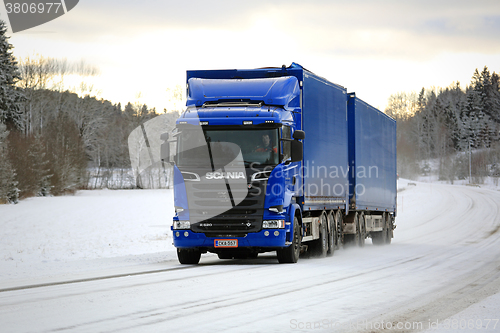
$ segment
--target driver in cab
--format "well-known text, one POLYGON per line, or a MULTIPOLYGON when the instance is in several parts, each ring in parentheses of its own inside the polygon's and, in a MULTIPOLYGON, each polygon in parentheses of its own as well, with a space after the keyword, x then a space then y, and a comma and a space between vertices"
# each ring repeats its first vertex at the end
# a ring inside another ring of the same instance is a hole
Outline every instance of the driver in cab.
POLYGON ((254 151, 257 152, 272 152, 277 153, 277 147, 272 145, 271 139, 269 135, 267 134, 263 134, 262 137, 262 144, 258 145, 255 149, 254 151))

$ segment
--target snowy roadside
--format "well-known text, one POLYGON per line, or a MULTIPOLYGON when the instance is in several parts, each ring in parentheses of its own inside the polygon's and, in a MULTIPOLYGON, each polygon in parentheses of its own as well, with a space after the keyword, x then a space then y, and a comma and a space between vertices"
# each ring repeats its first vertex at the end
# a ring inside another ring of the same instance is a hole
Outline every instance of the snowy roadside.
POLYGON ((452 184, 448 181, 438 180, 438 176, 419 176, 418 179, 419 182, 428 183, 432 183, 452 185, 469 186, 483 188, 493 190, 500 191, 500 186, 498 178, 492 177, 483 177, 483 183, 477 184, 469 182, 469 179, 454 180, 452 184))
POLYGON ((22 201, 16 205, 0 205, 0 287, 20 284, 24 281, 43 281, 53 278, 68 278, 91 272, 159 263, 176 259, 172 241, 170 228, 173 211, 172 190, 96 190, 92 191, 79 191, 73 196, 30 198, 22 201))

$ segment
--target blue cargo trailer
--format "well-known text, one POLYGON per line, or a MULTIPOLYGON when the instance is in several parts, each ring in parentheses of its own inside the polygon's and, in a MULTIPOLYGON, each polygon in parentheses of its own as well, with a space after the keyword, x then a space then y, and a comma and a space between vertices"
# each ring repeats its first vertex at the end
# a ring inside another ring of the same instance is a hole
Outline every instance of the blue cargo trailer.
POLYGON ((308 137, 304 141, 303 177, 304 181, 304 199, 303 210, 320 210, 345 208, 348 198, 348 151, 346 89, 311 73, 304 73, 302 93, 303 97, 301 113, 302 117, 302 128, 308 137))
MULTIPOLYGON (((176 213, 172 226, 174 243, 180 263, 187 264, 199 263, 201 253, 216 252, 221 259, 257 257, 259 253, 276 251, 279 263, 295 263, 302 252, 310 252, 317 256, 332 255, 341 245, 356 244, 363 247, 365 238, 371 237, 374 244, 390 243, 396 213, 395 180, 396 176, 395 133, 395 121, 348 93, 345 88, 329 81, 294 63, 290 67, 237 70, 202 70, 187 72, 187 108, 178 119, 171 140, 177 143, 176 153, 172 160, 174 167, 174 202, 176 213), (379 170, 375 178, 359 175, 352 171, 365 165, 372 171, 379 170)), ((168 149, 162 149, 163 154, 168 154, 168 149)))
MULTIPOLYGON (((347 102, 348 110, 349 156, 349 164, 351 172, 349 174, 349 194, 350 210, 363 213, 358 218, 365 218, 361 229, 362 235, 371 236, 373 242, 378 244, 378 242, 387 243, 392 239, 393 221, 387 221, 387 217, 396 217, 397 187, 396 148, 396 121, 360 99, 353 93, 349 93, 347 102), (389 228, 384 228, 385 224, 389 224, 389 228)), ((354 233, 353 227, 357 223, 346 225, 345 232, 354 233)), ((356 219, 356 213, 351 217, 356 219)))

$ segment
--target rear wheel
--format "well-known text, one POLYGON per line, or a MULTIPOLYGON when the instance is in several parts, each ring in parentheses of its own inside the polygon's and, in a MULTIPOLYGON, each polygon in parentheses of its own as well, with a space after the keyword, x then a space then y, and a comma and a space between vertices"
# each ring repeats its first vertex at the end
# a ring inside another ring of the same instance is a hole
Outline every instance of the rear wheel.
POLYGON ((323 213, 320 218, 320 233, 319 237, 320 237, 316 242, 316 251, 315 255, 320 258, 326 257, 328 250, 329 243, 328 236, 328 227, 327 225, 328 221, 325 213, 323 213))
POLYGON ((344 239, 343 238, 343 232, 342 228, 343 218, 342 212, 339 210, 338 210, 335 216, 336 218, 337 234, 336 245, 336 249, 340 249, 340 247, 343 243, 344 239))
POLYGON ((284 249, 277 250, 277 256, 279 263, 296 263, 299 258, 301 247, 301 238, 302 240, 301 227, 297 217, 294 217, 293 233, 292 240, 292 244, 284 249))
POLYGON ((201 252, 198 250, 187 249, 183 249, 177 248, 177 253, 178 259, 181 264, 198 264, 201 256, 201 252))
POLYGON ((366 225, 364 217, 364 214, 361 214, 358 219, 357 223, 357 233, 359 234, 358 239, 358 243, 357 243, 359 247, 364 247, 365 243, 366 235, 366 225))
POLYGON ((336 220, 335 216, 333 212, 329 212, 327 220, 328 220, 328 230, 329 228, 328 237, 328 248, 327 255, 332 257, 336 248, 337 234, 336 220))
POLYGON ((386 218, 386 229, 387 227, 386 234, 386 244, 391 244, 392 239, 393 235, 393 219, 391 215, 387 213, 386 218))

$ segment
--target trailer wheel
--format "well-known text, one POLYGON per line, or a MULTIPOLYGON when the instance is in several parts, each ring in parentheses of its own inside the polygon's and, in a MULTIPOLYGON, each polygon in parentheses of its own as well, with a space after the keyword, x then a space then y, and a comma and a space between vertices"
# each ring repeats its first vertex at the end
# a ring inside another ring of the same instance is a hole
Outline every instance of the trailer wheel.
POLYGON ((342 214, 340 210, 338 210, 335 216, 336 220, 337 231, 336 248, 336 249, 340 249, 340 247, 343 243, 344 242, 342 226, 343 221, 342 216, 342 214))
POLYGON ((190 250, 177 248, 177 253, 178 259, 181 264, 198 264, 201 256, 201 252, 198 250, 190 250))
POLYGON ((364 216, 362 213, 357 219, 357 228, 356 232, 357 236, 357 245, 360 247, 364 247, 365 243, 366 233, 366 225, 365 221, 364 216))
POLYGON ((387 213, 386 218, 386 241, 385 239, 386 244, 391 244, 392 239, 393 235, 393 220, 391 215, 387 213))
POLYGON ((328 221, 328 248, 327 255, 332 257, 336 248, 337 236, 336 218, 332 210, 328 215, 327 219, 328 221))
POLYGON ((284 249, 277 250, 277 256, 279 263, 296 263, 299 258, 301 247, 301 241, 302 237, 301 228, 297 217, 295 215, 294 220, 294 224, 292 244, 284 249))

